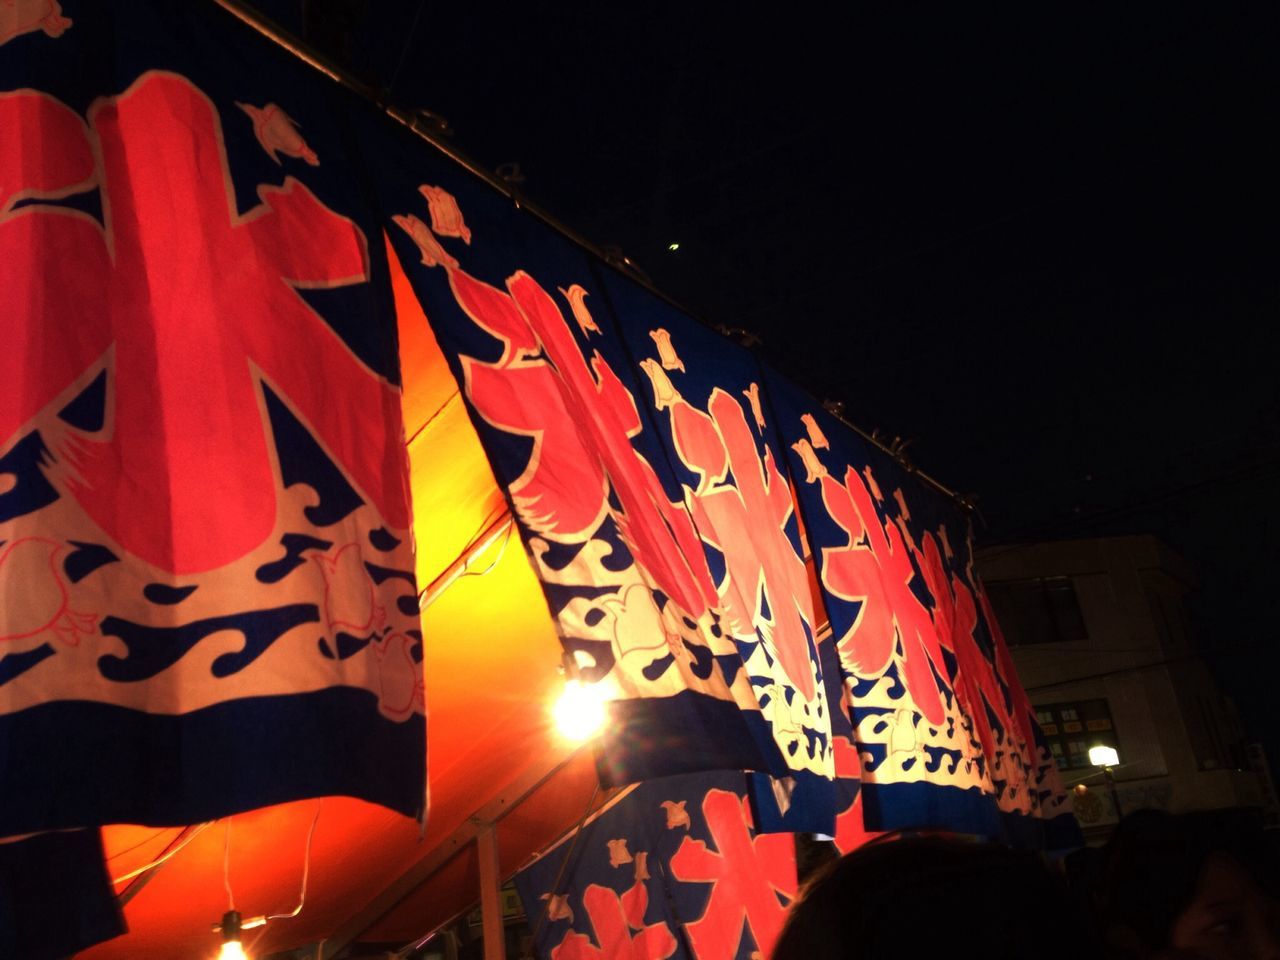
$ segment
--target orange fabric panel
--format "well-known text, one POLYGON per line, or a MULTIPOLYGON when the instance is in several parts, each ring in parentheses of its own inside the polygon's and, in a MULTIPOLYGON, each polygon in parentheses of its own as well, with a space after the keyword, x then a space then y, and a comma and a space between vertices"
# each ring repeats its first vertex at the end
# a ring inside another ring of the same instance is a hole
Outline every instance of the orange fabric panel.
MULTIPOLYGON (((555 774, 500 819, 496 828, 499 853, 499 871, 504 880, 508 880, 540 850, 544 849, 577 824, 595 790, 597 779, 593 752, 589 748, 576 754, 555 774)), ((433 930, 479 900, 478 875, 464 892, 451 889, 456 880, 444 869, 434 874, 382 920, 369 929, 360 939, 375 942, 409 942, 433 930)), ((594 800, 597 808, 605 799, 600 795, 594 800)), ((467 847, 474 852, 473 842, 467 847)))
POLYGON ((588 748, 575 755, 557 774, 498 822, 497 831, 501 872, 505 880, 509 879, 532 860, 535 855, 548 847, 576 825, 583 815, 594 794, 593 810, 602 807, 610 793, 596 790, 599 783, 594 750, 588 748))
MULTIPOLYGON (((429 680, 428 707, 431 713, 428 735, 430 764, 433 784, 462 762, 467 765, 466 781, 477 785, 476 792, 465 798, 470 810, 478 806, 478 791, 507 782, 526 759, 545 749, 551 735, 548 707, 560 690, 560 647, 542 593, 515 531, 505 543, 501 540, 476 559, 474 569, 485 570, 499 552, 501 557, 487 574, 461 577, 424 613, 425 665, 429 680)), ((449 799, 433 792, 433 827, 449 799)))
POLYGON ((431 518, 429 523, 416 524, 416 573, 420 590, 426 588, 449 567, 488 526, 507 511, 506 501, 498 487, 458 394, 454 394, 438 417, 409 444, 409 454, 414 512, 431 518))
POLYGON ((462 913, 478 906, 480 886, 477 846, 472 843, 465 846, 433 874, 429 883, 431 894, 430 899, 423 899, 414 894, 400 905, 395 912, 411 919, 416 912, 416 921, 392 925, 381 924, 361 935, 361 940, 373 942, 389 942, 406 944, 428 933, 462 913))
POLYGON ((402 410, 407 438, 411 438, 457 390, 457 386, 423 311, 389 243, 384 238, 390 271, 397 322, 402 384, 402 410))
POLYGON ((397 320, 403 384, 402 407, 410 464, 410 482, 415 519, 416 573, 420 590, 426 588, 458 558, 473 541, 507 507, 469 418, 456 382, 389 242, 387 248, 397 320))
MULTIPOLYGON (((415 822, 375 806, 348 798, 325 798, 314 838, 307 904, 298 919, 272 921, 267 927, 246 932, 245 940, 258 954, 322 937, 378 888, 389 870, 418 839, 415 822)), ((229 906, 223 883, 224 823, 206 828, 168 862, 125 908, 130 933, 79 955, 90 960, 147 960, 183 956, 214 956, 219 939, 209 928, 229 906)), ((231 821, 229 878, 237 907, 245 917, 289 911, 295 907, 300 890, 307 834, 319 800, 310 800, 271 807, 236 816, 231 821)), ((124 860, 135 855, 113 856, 122 841, 143 827, 108 827, 105 833, 113 876, 126 872, 124 860)), ((166 842, 177 832, 167 831, 166 842)))

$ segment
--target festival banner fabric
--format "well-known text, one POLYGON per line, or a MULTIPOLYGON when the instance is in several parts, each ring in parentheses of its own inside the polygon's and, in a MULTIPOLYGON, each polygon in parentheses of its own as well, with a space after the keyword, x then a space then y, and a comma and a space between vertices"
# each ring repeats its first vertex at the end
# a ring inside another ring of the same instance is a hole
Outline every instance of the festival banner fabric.
POLYGON ((645 942, 645 956, 732 956, 767 950, 795 877, 776 831, 816 832, 851 850, 875 830, 933 826, 1060 846, 1073 840, 1065 796, 973 567, 967 523, 958 507, 738 347, 594 257, 434 148, 258 37, 212 4, 19 2, 0 6, 0 505, 0 838, 38 834, 8 846, 8 862, 56 841, 92 883, 93 833, 41 834, 114 822, 185 824, 301 797, 343 793, 421 815, 425 782, 425 707, 388 240, 440 342, 509 504, 573 670, 608 691, 610 716, 598 753, 605 786, 691 773, 640 787, 596 821, 622 847, 593 848, 550 916, 556 957, 599 956, 607 941, 645 942), (735 863, 752 865, 753 888, 727 880, 735 863))
POLYGON ((412 814, 422 808, 425 742, 421 660, 387 240, 419 298, 506 496, 574 671, 608 690, 611 714, 598 753, 605 786, 704 770, 746 771, 753 824, 763 831, 808 831, 858 844, 869 830, 937 826, 1040 843, 1066 801, 973 569, 966 522, 959 508, 739 348, 592 256, 440 152, 285 56, 211 5, 134 1, 117 4, 12 4, 0 18, 0 275, 6 294, 0 379, 0 723, 0 836, 123 821, 178 825, 303 796, 345 792, 412 814))
POLYGON ((699 324, 623 274, 591 258, 555 231, 409 134, 358 118, 353 141, 363 144, 391 242, 461 386, 477 430, 505 491, 567 652, 584 678, 608 690, 610 717, 600 741, 600 775, 606 785, 699 770, 751 770, 751 796, 760 829, 834 833, 837 808, 835 719, 817 651, 818 628, 830 617, 854 729, 841 764, 848 779, 863 765, 877 787, 863 798, 869 830, 932 826, 998 836, 1039 821, 1063 797, 1048 757, 1036 753, 1034 721, 990 627, 971 568, 967 520, 960 508, 759 363, 752 354, 699 324), (820 604, 811 593, 798 501, 822 579, 820 604))
POLYGON ((8 3, 0 12, 0 283, 4 291, 0 375, 0 836, 115 822, 186 824, 290 799, 343 792, 417 815, 424 797, 425 727, 395 330, 380 221, 365 203, 333 115, 353 107, 338 90, 210 4, 68 2, 8 3))
POLYGON ((832 832, 834 815, 830 723, 813 641, 816 621, 781 447, 760 412, 760 370, 754 358, 588 258, 583 251, 408 135, 394 137, 372 122, 353 138, 371 148, 370 177, 379 189, 393 246, 464 391, 470 412, 512 508, 565 647, 583 677, 610 690, 610 718, 602 735, 601 776, 606 785, 709 768, 766 773, 757 808, 772 828, 832 832))
POLYGON ((794 839, 788 835, 756 832, 742 774, 724 772, 671 777, 648 781, 625 793, 586 823, 580 832, 560 841, 514 879, 534 934, 537 956, 554 960, 666 960, 748 960, 769 954, 797 888, 794 839))
POLYGON ((831 618, 859 748, 841 761, 851 778, 862 761, 878 787, 864 798, 868 828, 948 827, 995 837, 1019 829, 1020 818, 1039 819, 1062 796, 1045 755, 1034 755, 1034 724, 979 604, 963 511, 735 345, 584 252, 411 137, 391 137, 371 125, 354 140, 379 145, 372 163, 393 245, 455 372, 544 589, 565 648, 586 680, 606 685, 612 706, 599 755, 606 785, 702 769, 752 770, 751 793, 760 828, 832 834, 836 812, 834 723, 817 652, 817 628, 831 618), (797 498, 812 532, 824 610, 810 594, 797 498))
POLYGON ((1066 799, 1054 761, 1041 744, 1038 728, 974 570, 968 521, 955 504, 780 377, 771 374, 767 384, 772 407, 789 442, 791 465, 849 698, 862 779, 867 826, 881 830, 937 825, 989 836, 1008 835, 1017 842, 1066 846, 1076 841, 1073 819, 1064 814, 1066 799))

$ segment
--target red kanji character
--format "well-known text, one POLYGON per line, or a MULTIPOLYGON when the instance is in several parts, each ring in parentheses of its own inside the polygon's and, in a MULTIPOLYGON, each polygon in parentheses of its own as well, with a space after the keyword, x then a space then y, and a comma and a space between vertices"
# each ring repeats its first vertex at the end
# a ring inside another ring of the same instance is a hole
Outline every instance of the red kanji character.
POLYGON ((984 700, 1000 720, 1007 733, 1013 734, 1002 692, 997 681, 993 665, 978 647, 974 632, 977 622, 977 613, 972 594, 960 579, 947 576, 936 540, 931 533, 926 532, 916 556, 930 593, 934 599, 933 617, 939 641, 955 655, 957 667, 953 683, 957 694, 974 724, 985 753, 994 758, 996 749, 994 735, 987 717, 984 700))
POLYGON ((684 464, 699 475, 698 487, 687 495, 700 536, 723 553, 727 570, 717 590, 732 634, 749 637, 761 627, 770 639, 787 676, 807 700, 816 692, 807 625, 815 622, 806 568, 784 529, 795 507, 791 491, 767 446, 762 461, 741 404, 721 388, 714 389, 708 403, 709 415, 696 409, 671 388, 667 403, 675 447, 684 464), (763 612, 766 603, 770 615, 766 618, 763 612))
POLYGON ((173 74, 149 71, 120 96, 98 100, 89 112, 90 131, 44 94, 22 92, 0 98, 0 128, 23 130, 23 144, 0 160, 0 212, 20 196, 66 196, 90 180, 96 148, 105 223, 74 210, 31 204, 0 217, 0 283, 7 301, 6 346, 0 353, 0 445, 6 444, 96 363, 109 370, 109 419, 101 432, 55 448, 69 464, 69 490, 93 520, 123 549, 162 569, 185 574, 216 569, 248 553, 268 537, 277 522, 277 459, 268 445, 259 381, 265 381, 291 405, 358 488, 393 526, 407 526, 398 391, 367 368, 296 290, 361 283, 367 278, 366 239, 354 223, 329 209, 295 179, 257 189, 261 203, 243 214, 236 207, 216 108, 189 80, 173 74))
POLYGON ((647 906, 647 892, 632 898, 639 907, 639 916, 625 908, 621 899, 612 889, 595 884, 590 884, 582 897, 598 946, 592 943, 589 936, 572 931, 551 952, 551 960, 663 960, 675 952, 677 942, 664 922, 643 926, 643 914, 647 906), (631 929, 638 930, 633 937, 631 929))
POLYGON ((685 612, 697 617, 716 601, 701 543, 685 510, 669 501, 650 464, 634 450, 629 440, 643 428, 633 398, 597 350, 588 366, 554 300, 526 273, 518 272, 507 280, 507 294, 458 270, 448 269, 456 301, 475 322, 504 343, 503 356, 494 364, 463 358, 469 396, 484 418, 501 429, 533 437, 535 448, 525 471, 509 488, 523 518, 536 533, 572 543, 589 537, 605 513, 610 485, 623 509, 617 517, 619 530, 638 563, 685 612))
MULTIPOLYGON (((837 812, 834 840, 837 849, 842 853, 848 853, 880 835, 879 831, 867 830, 863 813, 862 790, 858 789, 848 807, 837 812)), ((836 780, 851 781, 859 779, 861 765, 856 747, 846 736, 832 736, 836 780)))
MULTIPOLYGON (((823 549, 822 580, 832 595, 861 604, 855 622, 838 641, 842 661, 858 676, 877 677, 894 661, 896 643, 901 643, 900 676, 922 716, 933 725, 944 723, 945 711, 931 664, 942 665, 940 648, 931 616, 908 585, 915 574, 911 564, 909 548, 896 524, 881 521, 864 480, 850 465, 843 485, 822 469, 819 476, 824 504, 830 516, 850 537, 846 546, 823 549)), ((868 483, 875 484, 868 470, 868 483)))
POLYGON ((797 885, 793 841, 789 834, 763 834, 752 837, 749 802, 726 790, 710 789, 701 805, 716 849, 686 836, 670 861, 671 875, 679 881, 714 884, 703 916, 687 925, 687 932, 695 955, 704 958, 734 957, 737 952, 745 918, 760 953, 767 956, 779 934, 786 912, 776 894, 794 897, 797 885))

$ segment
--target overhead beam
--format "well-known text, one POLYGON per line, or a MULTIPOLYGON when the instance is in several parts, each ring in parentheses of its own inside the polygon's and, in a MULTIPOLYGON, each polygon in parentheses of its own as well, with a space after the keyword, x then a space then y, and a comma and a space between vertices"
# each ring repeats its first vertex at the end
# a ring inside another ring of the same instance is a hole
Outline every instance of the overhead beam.
POLYGON ((333 960, 339 953, 411 895, 452 857, 477 838, 483 828, 490 826, 563 769, 587 745, 583 744, 567 750, 549 760, 544 756, 530 762, 503 791, 479 808, 450 834, 428 849, 398 877, 393 880, 361 910, 350 918, 331 936, 322 942, 317 952, 317 960, 333 960))

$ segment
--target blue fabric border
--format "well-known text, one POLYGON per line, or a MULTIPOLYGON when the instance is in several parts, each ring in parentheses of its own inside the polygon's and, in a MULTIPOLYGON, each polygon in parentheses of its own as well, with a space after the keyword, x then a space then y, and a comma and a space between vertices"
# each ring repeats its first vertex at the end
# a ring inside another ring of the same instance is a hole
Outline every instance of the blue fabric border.
POLYGON ((328 795, 346 795, 377 803, 408 816, 418 816, 423 805, 427 734, 421 717, 396 724, 379 716, 374 694, 351 688, 333 688, 305 694, 237 699, 181 715, 158 715, 84 700, 49 703, 0 718, 0 836, 117 822, 164 826, 185 825, 277 803, 328 795))
POLYGON ((753 772, 747 776, 747 791, 750 798, 757 831, 763 833, 814 833, 834 837, 837 800, 837 781, 820 776, 809 771, 794 771, 786 775, 795 780, 788 808, 785 812, 781 810, 774 794, 770 776, 753 772))
POLYGON ((653 778, 717 769, 730 770, 775 769, 783 765, 780 757, 772 764, 762 755, 757 743, 768 734, 764 719, 757 713, 744 713, 737 704, 686 689, 670 697, 612 701, 608 706, 609 715, 605 730, 597 742, 597 766, 602 788, 653 778))
POLYGON ((876 784, 864 782, 862 789, 865 822, 869 829, 884 831, 933 828, 994 838, 1005 835, 1004 824, 991 795, 974 786, 966 790, 921 783, 876 784))

